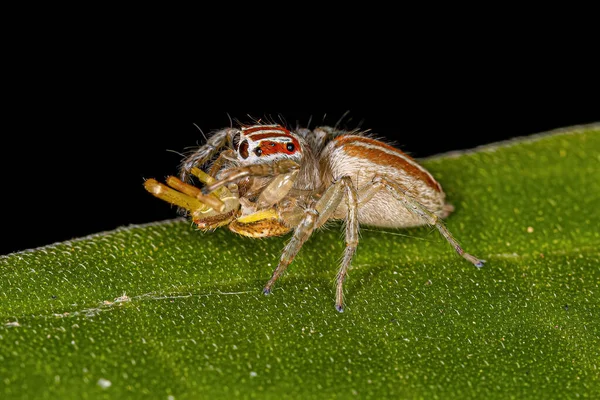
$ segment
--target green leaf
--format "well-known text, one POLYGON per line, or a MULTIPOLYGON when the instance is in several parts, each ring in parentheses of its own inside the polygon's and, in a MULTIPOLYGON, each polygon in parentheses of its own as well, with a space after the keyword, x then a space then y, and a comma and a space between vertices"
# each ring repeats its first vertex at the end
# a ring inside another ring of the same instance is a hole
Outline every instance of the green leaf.
POLYGON ((589 125, 423 160, 423 164, 440 180, 456 210, 445 223, 468 252, 488 261, 480 270, 457 255, 440 235, 429 227, 401 230, 379 230, 363 226, 358 250, 346 284, 346 311, 341 314, 334 310, 334 280, 344 245, 340 223, 312 236, 269 297, 261 293, 289 237, 259 240, 239 237, 225 229, 203 234, 181 219, 123 229, 0 257, 0 399, 117 399, 342 398, 505 399, 600 398, 600 125, 589 125))

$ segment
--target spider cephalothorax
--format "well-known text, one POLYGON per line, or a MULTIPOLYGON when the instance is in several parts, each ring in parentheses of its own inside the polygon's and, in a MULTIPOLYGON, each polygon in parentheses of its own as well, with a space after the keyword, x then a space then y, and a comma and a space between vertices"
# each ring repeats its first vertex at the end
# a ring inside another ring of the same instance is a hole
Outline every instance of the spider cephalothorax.
POLYGON ((459 254, 479 268, 484 262, 465 252, 440 220, 452 212, 452 206, 445 202, 445 195, 440 185, 429 172, 401 150, 355 131, 348 132, 329 127, 291 131, 280 125, 272 124, 256 124, 235 128, 228 128, 214 132, 204 144, 182 162, 180 178, 168 177, 164 185, 151 178, 145 182, 146 189, 157 197, 183 208, 201 230, 208 230, 227 225, 233 231, 249 237, 264 237, 281 235, 294 231, 284 250, 278 265, 263 290, 268 295, 274 283, 292 261, 304 243, 314 231, 330 220, 345 220, 346 247, 337 278, 335 307, 339 312, 343 311, 343 283, 358 243, 359 224, 397 228, 429 224, 435 226, 459 254), (189 183, 192 175, 205 185, 200 189, 189 183))

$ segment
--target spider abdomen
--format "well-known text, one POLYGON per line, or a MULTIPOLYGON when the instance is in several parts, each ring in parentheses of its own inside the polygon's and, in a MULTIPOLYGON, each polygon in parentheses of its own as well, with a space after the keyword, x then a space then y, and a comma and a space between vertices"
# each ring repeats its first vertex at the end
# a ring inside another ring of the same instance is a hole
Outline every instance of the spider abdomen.
MULTIPOLYGON (((446 217, 449 213, 450 208, 445 202, 445 194, 441 186, 426 169, 417 163, 414 159, 398 149, 378 140, 363 136, 355 135, 341 135, 332 140, 324 149, 321 156, 322 163, 325 167, 323 172, 332 182, 347 176, 351 179, 359 194, 359 203, 361 193, 365 193, 377 180, 386 180, 395 182, 412 197, 417 198, 429 211, 442 218, 446 217)), ((423 225, 423 218, 409 210, 402 204, 387 190, 381 190, 374 194, 372 198, 359 206, 358 217, 360 223, 375 226, 399 228, 413 226, 423 225)), ((341 219, 346 213, 346 204, 341 204, 334 216, 341 219)))

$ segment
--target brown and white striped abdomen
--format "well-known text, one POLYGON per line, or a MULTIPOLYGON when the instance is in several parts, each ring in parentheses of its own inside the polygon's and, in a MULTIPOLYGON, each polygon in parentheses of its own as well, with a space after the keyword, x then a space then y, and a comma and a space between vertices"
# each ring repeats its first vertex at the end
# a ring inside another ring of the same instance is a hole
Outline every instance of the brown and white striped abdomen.
MULTIPOLYGON (((375 139, 356 135, 344 135, 337 137, 327 144, 321 155, 324 182, 331 182, 345 176, 350 177, 358 190, 373 185, 373 179, 377 177, 383 178, 397 183, 407 191, 413 198, 417 199, 429 210, 442 218, 447 216, 449 207, 445 207, 445 195, 440 185, 427 170, 422 167, 412 158, 400 150, 375 139)), ((367 203, 361 206, 358 213, 360 223, 369 225, 385 227, 403 227, 423 225, 422 219, 408 211, 404 205, 390 194, 387 190, 383 189, 379 192, 367 203)), ((335 218, 344 218, 346 207, 343 203, 335 214, 335 218)))

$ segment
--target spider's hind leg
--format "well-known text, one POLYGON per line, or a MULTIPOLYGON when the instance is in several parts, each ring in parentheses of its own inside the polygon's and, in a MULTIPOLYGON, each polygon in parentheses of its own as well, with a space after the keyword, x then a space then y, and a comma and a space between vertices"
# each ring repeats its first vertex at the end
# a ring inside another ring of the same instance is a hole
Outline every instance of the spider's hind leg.
MULTIPOLYGON (((440 233, 450 244, 458 254, 479 268, 483 266, 485 260, 481 260, 474 256, 465 252, 444 224, 439 216, 433 213, 407 193, 401 186, 384 179, 380 179, 372 185, 375 188, 379 187, 384 188, 397 200, 403 204, 408 210, 417 215, 426 223, 436 227, 440 233)), ((454 208, 450 205, 446 205, 444 211, 449 214, 454 208)))

